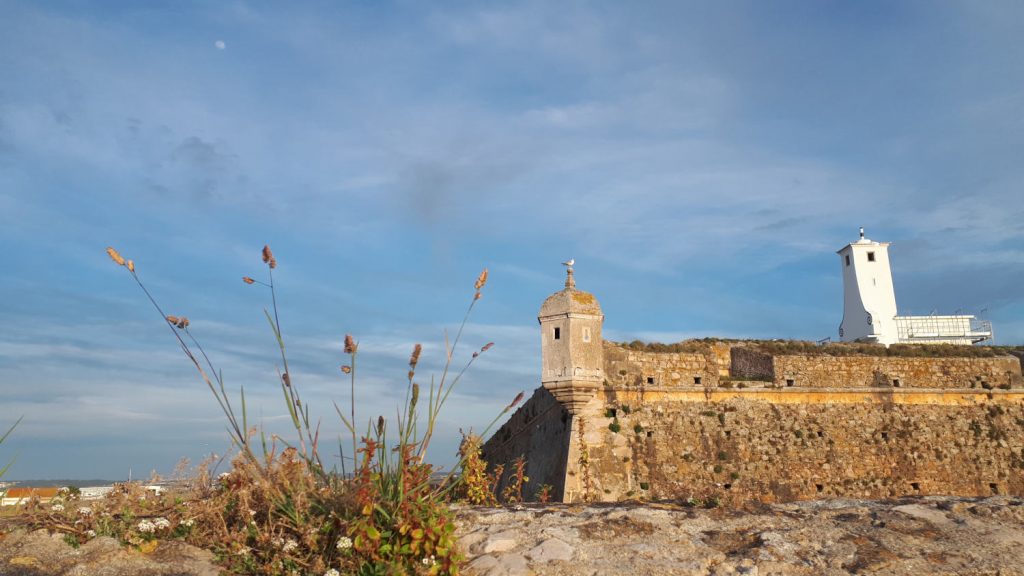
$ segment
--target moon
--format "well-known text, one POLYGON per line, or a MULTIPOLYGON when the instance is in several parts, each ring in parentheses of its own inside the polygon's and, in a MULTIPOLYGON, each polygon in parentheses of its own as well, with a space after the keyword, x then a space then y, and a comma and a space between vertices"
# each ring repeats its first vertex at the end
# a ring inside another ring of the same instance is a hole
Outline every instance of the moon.
POLYGON ((222 40, 218 40, 214 42, 214 46, 219 50, 224 50, 226 47, 226 43, 222 40))

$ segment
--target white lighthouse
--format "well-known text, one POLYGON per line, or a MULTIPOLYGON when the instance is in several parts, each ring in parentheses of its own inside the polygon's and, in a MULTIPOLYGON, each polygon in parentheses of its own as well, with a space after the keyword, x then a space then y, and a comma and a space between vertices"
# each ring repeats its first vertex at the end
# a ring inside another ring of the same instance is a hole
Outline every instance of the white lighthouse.
POLYGON ((887 345, 897 342, 897 334, 895 320, 897 309, 888 254, 889 243, 871 241, 864 236, 864 229, 860 227, 860 238, 838 251, 843 269, 844 297, 844 313, 839 332, 842 341, 868 340, 887 345))
POLYGON ((840 339, 845 342, 857 341, 878 343, 887 346, 896 343, 939 343, 968 345, 992 339, 991 322, 978 320, 972 315, 898 316, 888 252, 889 242, 876 242, 866 238, 862 226, 859 239, 838 250, 843 272, 844 300, 844 314, 839 330, 840 339))

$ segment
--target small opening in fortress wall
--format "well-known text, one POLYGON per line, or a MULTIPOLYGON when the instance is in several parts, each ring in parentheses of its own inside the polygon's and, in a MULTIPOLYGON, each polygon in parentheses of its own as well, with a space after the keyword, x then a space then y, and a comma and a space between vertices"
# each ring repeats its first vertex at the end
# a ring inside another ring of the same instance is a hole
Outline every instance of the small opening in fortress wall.
POLYGON ((729 490, 731 489, 731 483, 725 483, 723 486, 724 489, 729 490))
POLYGON ((992 494, 997 495, 999 494, 999 488, 997 483, 990 483, 989 485, 990 491, 991 489, 992 494))
POLYGON ((869 252, 868 251, 867 256, 869 262, 874 262, 875 260, 875 252, 869 252))
POLYGON ((824 487, 823 484, 816 484, 815 487, 817 492, 819 493, 823 492, 824 487))
POLYGON ((553 337, 555 341, 560 339, 560 327, 554 327, 553 337))
POLYGON ((786 385, 787 387, 791 387, 794 386, 795 382, 794 379, 786 379, 786 385))
POLYGON ((881 432, 881 438, 886 441, 888 440, 888 432, 883 432, 885 431, 881 432))
POLYGON ((920 491, 920 483, 916 482, 912 482, 911 485, 912 489, 915 491, 920 491))
POLYGON ((900 387, 901 385, 901 383, 899 379, 893 379, 892 381, 893 387, 900 387))
POLYGON ((647 384, 649 384, 653 385, 655 382, 655 381, 654 377, 647 377, 647 384))
POLYGON ((651 431, 647 431, 646 434, 647 437, 650 438, 654 435, 653 434, 651 431))
POLYGON ((694 384, 696 385, 700 385, 702 382, 702 378, 699 376, 695 376, 694 379, 694 384))

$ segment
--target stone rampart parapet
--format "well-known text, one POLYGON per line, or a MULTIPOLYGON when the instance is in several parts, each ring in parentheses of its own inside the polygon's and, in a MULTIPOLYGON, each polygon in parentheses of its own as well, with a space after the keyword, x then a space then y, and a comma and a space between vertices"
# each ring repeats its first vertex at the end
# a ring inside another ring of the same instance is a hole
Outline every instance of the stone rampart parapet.
MULTIPOLYGON (((657 352, 634 350, 606 343, 604 349, 605 378, 609 386, 661 386, 674 387, 713 386, 719 381, 719 359, 728 357, 723 354, 717 354, 710 348, 700 352, 657 352)), ((727 363, 723 368, 728 369, 727 363)))
POLYGON ((779 386, 812 386, 822 388, 836 388, 890 386, 898 388, 978 388, 1021 387, 1021 365, 1017 359, 1009 356, 988 358, 847 357, 780 355, 773 357, 774 383, 779 386))

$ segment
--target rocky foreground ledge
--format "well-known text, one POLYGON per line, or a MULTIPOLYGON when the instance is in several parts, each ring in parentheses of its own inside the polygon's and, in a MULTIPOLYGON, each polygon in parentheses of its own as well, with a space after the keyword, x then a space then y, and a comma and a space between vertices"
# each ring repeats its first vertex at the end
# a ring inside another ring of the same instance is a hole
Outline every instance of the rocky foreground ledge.
MULTIPOLYGON (((763 506, 748 510, 704 509, 671 504, 559 505, 526 505, 517 509, 456 507, 458 534, 467 560, 463 572, 469 576, 536 575, 566 576, 629 575, 835 575, 858 574, 914 575, 926 574, 1024 576, 1024 498, 1008 497, 980 499, 925 497, 893 501, 829 500, 763 506)), ((0 537, 0 576, 213 576, 219 573, 208 552, 177 542, 162 543, 148 555, 123 548, 111 538, 97 538, 74 550, 57 535, 16 530, 0 537)))
POLYGON ((832 500, 766 505, 750 510, 701 509, 669 504, 565 506, 527 506, 517 510, 458 507, 458 534, 467 556, 465 574, 472 576, 532 575, 571 576, 622 575, 836 575, 857 574, 922 575, 927 574, 1024 575, 1024 499, 1003 497, 980 499, 925 497, 894 501, 832 500))

